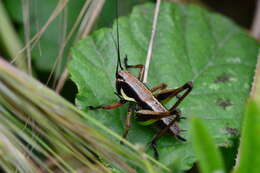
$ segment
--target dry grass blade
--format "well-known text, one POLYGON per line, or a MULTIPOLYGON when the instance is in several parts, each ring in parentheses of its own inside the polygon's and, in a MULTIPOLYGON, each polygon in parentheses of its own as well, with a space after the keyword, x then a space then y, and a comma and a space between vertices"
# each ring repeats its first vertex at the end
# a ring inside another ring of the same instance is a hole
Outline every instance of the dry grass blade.
POLYGON ((102 9, 105 2, 105 0, 98 0, 96 1, 92 1, 92 2, 83 20, 79 29, 79 33, 78 38, 82 38, 87 36, 90 32, 94 24, 102 9))
MULTIPOLYGON (((78 37, 74 38, 73 36, 77 31, 77 35, 79 35, 78 29, 81 22, 91 3, 91 1, 86 1, 82 7, 79 14, 70 31, 63 42, 61 44, 58 55, 53 66, 47 81, 47 84, 52 77, 55 71, 59 73, 58 74, 60 73, 60 67, 62 58, 64 55, 64 51, 69 41, 70 41, 73 39, 74 42, 78 40, 80 38, 78 37), (56 67, 58 64, 58 69, 56 69, 56 67)), ((67 72, 66 74, 67 69, 65 69, 60 78, 56 87, 56 92, 59 93, 68 77, 67 72)), ((69 60, 71 55, 69 53, 68 58, 69 60)), ((54 84, 56 84, 56 82, 55 80, 54 84)), ((56 77, 55 79, 56 81, 56 77)))
POLYGON ((150 62, 152 58, 152 52, 154 44, 156 32, 157 23, 160 9, 161 0, 157 0, 155 9, 154 14, 152 28, 151 35, 149 43, 149 47, 148 47, 146 60, 144 74, 141 79, 142 82, 143 80, 143 83, 147 83, 148 73, 150 62))
POLYGON ((134 146, 125 141, 126 145, 130 146, 130 148, 119 144, 120 137, 87 115, 82 112, 52 91, 27 75, 16 69, 0 58, 0 119, 0 133, 1 139, 0 152, 2 153, 0 157, 0 166, 7 172, 24 172, 28 173, 33 172, 78 172, 82 171, 99 172, 112 172, 112 170, 119 170, 123 172, 158 172, 167 171, 167 169, 158 163, 152 166, 149 160, 154 160, 140 151, 136 150, 134 146), (14 151, 18 155, 15 158, 14 151))
MULTIPOLYGON (((1 153, 0 162, 1 165, 4 170, 8 170, 8 172, 20 172, 35 173, 39 172, 35 165, 33 163, 31 159, 24 154, 21 141, 17 140, 17 137, 8 129, 8 125, 4 125, 4 123, 3 122, 0 126, 1 147, 0 150, 1 153), (7 152, 9 157, 3 157, 4 154, 5 156, 7 152), (11 161, 9 160, 13 160, 13 163, 11 161), (17 164, 12 164, 15 163, 17 164)), ((3 120, 4 114, 0 113, 1 118, 1 122, 3 120)), ((0 107, 2 113, 4 107, 0 106, 0 107)))
MULTIPOLYGON (((82 38, 87 36, 91 31, 98 17, 105 2, 104 0, 100 0, 96 1, 86 1, 70 33, 67 40, 71 37, 72 33, 74 33, 75 30, 81 21, 80 27, 79 27, 75 41, 77 41, 82 38)), ((62 74, 56 86, 56 89, 55 89, 57 93, 60 93, 68 77, 68 71, 66 67, 62 73, 62 74)), ((64 44, 65 47, 67 41, 64 44)), ((70 59, 70 54, 68 59, 70 59)))
POLYGON ((37 42, 41 37, 48 27, 54 20, 63 10, 66 6, 68 2, 68 0, 59 0, 59 1, 56 7, 53 11, 53 12, 50 16, 45 24, 40 30, 40 31, 35 34, 32 39, 28 41, 24 47, 25 48, 23 48, 18 52, 14 58, 13 57, 12 63, 16 61, 20 54, 24 52, 26 49, 31 48, 31 49, 35 46, 31 45, 34 43, 35 45, 37 42))
POLYGON ((252 26, 251 31, 252 36, 256 38, 256 39, 260 39, 260 0, 258 0, 256 6, 255 14, 252 26))
MULTIPOLYGON (((30 15, 29 0, 22 0, 23 16, 24 32, 24 37, 26 42, 28 42, 30 38, 30 15)), ((26 49, 27 62, 28 72, 31 76, 32 74, 32 66, 31 61, 32 57, 31 56, 31 52, 30 45, 28 45, 28 47, 26 49)))

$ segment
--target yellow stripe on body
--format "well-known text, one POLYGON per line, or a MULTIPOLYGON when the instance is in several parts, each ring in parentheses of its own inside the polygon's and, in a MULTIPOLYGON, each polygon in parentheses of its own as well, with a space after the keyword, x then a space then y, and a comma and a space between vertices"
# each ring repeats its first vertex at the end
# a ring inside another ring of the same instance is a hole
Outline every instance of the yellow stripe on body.
POLYGON ((120 91, 123 98, 128 101, 136 102, 136 100, 134 98, 128 97, 125 93, 121 87, 121 90, 120 91))
POLYGON ((144 126, 149 125, 154 123, 158 120, 151 119, 150 120, 144 121, 138 121, 138 125, 139 124, 144 126))

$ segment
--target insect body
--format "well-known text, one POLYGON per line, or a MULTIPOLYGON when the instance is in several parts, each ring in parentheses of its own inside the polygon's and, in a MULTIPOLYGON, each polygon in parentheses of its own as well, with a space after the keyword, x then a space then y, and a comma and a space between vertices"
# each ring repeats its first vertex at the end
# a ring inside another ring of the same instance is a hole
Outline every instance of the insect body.
POLYGON ((116 74, 116 93, 120 100, 119 102, 110 105, 100 106, 95 107, 91 106, 88 108, 93 109, 112 109, 120 106, 128 102, 131 103, 129 107, 127 116, 126 121, 126 126, 125 131, 123 137, 126 138, 131 125, 131 116, 135 109, 136 113, 137 121, 144 125, 147 125, 155 123, 161 126, 162 130, 152 139, 151 144, 155 152, 155 156, 158 157, 158 153, 156 149, 156 141, 163 135, 168 132, 169 132, 177 138, 183 141, 186 140, 179 135, 181 131, 177 123, 182 118, 180 110, 176 108, 181 102, 191 91, 193 86, 191 82, 188 82, 179 88, 175 89, 166 89, 166 84, 161 84, 157 86, 152 89, 148 89, 140 80, 143 75, 144 69, 143 65, 127 65, 127 59, 125 59, 125 65, 126 69, 123 69, 120 60, 118 60, 117 70, 116 74), (168 110, 160 102, 176 96, 178 99, 174 105, 168 110), (126 70, 129 68, 141 68, 140 73, 138 79, 128 71, 126 70), (160 89, 161 91, 156 94, 153 93, 160 89), (182 92, 182 91, 186 91, 180 96, 177 95, 182 92), (119 66, 122 70, 118 70, 119 66))
MULTIPOLYGON (((144 66, 140 64, 136 65, 128 65, 127 60, 127 56, 124 60, 125 70, 122 66, 120 56, 119 41, 118 22, 116 20, 116 30, 117 42, 114 41, 115 45, 117 49, 117 56, 116 79, 116 95, 120 98, 119 102, 109 105, 93 106, 89 106, 89 109, 111 109, 119 107, 128 102, 130 102, 126 119, 126 124, 125 131, 122 138, 126 138, 129 130, 131 126, 131 117, 134 111, 136 111, 137 122, 138 120, 142 125, 147 125, 155 123, 161 126, 162 130, 151 140, 151 145, 155 152, 155 157, 158 158, 158 153, 156 147, 156 141, 163 135, 168 132, 169 132, 173 135, 178 139, 184 141, 186 140, 179 135, 181 131, 178 125, 178 121, 182 119, 180 110, 176 108, 181 102, 191 91, 193 87, 192 82, 188 82, 182 86, 176 89, 166 89, 166 84, 161 84, 151 89, 149 89, 141 82, 143 77, 144 71, 144 66), (173 97, 177 97, 178 99, 174 105, 168 110, 160 103, 163 101, 169 99, 173 97), (140 70, 138 79, 128 71, 129 68, 139 68, 140 70), (156 93, 154 92, 160 89, 160 92, 156 93), (177 94, 183 93, 181 96, 177 94)), ((116 0, 116 13, 116 17, 118 17, 118 3, 116 0)))

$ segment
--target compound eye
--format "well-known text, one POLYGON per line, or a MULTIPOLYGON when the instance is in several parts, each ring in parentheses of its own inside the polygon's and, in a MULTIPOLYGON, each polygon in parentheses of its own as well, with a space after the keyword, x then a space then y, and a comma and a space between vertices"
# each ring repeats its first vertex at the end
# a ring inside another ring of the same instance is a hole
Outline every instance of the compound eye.
POLYGON ((117 72, 116 76, 116 80, 122 82, 124 82, 125 81, 123 77, 119 74, 117 72))
POLYGON ((124 78, 120 75, 118 74, 120 73, 116 73, 116 78, 118 79, 122 79, 124 78))
POLYGON ((124 79, 122 78, 117 78, 116 81, 119 82, 124 82, 124 79))

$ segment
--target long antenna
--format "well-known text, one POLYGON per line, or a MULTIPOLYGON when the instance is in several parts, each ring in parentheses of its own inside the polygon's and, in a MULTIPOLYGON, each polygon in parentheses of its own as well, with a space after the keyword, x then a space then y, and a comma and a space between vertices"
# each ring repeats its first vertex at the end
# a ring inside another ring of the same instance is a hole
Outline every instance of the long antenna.
POLYGON ((116 2, 116 30, 117 44, 116 46, 117 50, 117 59, 118 57, 116 71, 117 73, 118 71, 119 66, 122 71, 123 69, 123 68, 121 64, 120 50, 119 43, 120 39, 119 41, 119 32, 118 19, 119 15, 118 14, 118 0, 114 1, 116 2))

